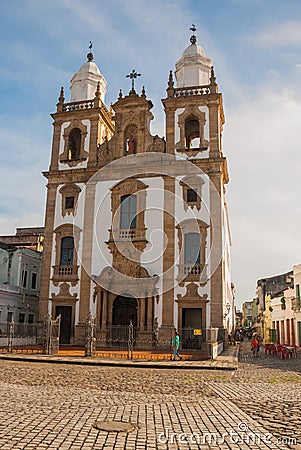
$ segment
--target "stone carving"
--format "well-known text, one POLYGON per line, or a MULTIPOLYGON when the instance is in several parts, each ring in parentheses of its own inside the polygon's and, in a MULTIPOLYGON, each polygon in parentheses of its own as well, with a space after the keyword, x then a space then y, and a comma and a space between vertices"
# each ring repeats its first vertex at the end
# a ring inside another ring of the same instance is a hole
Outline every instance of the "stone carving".
POLYGON ((70 292, 70 285, 67 283, 65 282, 61 284, 60 283, 58 295, 53 293, 51 294, 52 298, 52 300, 55 300, 56 302, 61 301, 73 301, 73 302, 78 300, 77 295, 76 293, 72 294, 70 292))
POLYGON ((157 135, 156 135, 151 139, 153 140, 152 144, 148 147, 147 151, 150 152, 163 152, 165 151, 166 143, 164 139, 165 138, 161 138, 157 135))

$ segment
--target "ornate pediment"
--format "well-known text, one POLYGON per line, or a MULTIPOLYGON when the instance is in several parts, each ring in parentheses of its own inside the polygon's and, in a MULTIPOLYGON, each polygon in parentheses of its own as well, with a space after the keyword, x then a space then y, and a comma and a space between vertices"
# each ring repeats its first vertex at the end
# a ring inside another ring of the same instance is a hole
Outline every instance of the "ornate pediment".
POLYGON ((198 285, 194 283, 189 283, 186 287, 186 291, 184 295, 179 294, 177 295, 177 299, 176 301, 181 303, 206 304, 208 301, 207 296, 209 295, 205 294, 201 296, 198 293, 198 285))
POLYGON ((158 275, 150 276, 146 268, 145 268, 139 264, 130 264, 128 269, 123 268, 123 272, 121 272, 112 267, 105 267, 98 276, 94 275, 92 277, 93 281, 107 291, 112 292, 118 295, 124 295, 125 293, 133 296, 137 298, 148 296, 155 296, 157 293, 156 285, 159 279, 158 275))
POLYGON ((76 293, 72 294, 70 292, 70 285, 67 283, 65 282, 61 284, 60 283, 58 295, 53 293, 51 294, 52 298, 52 300, 64 302, 74 302, 78 300, 77 295, 76 293))

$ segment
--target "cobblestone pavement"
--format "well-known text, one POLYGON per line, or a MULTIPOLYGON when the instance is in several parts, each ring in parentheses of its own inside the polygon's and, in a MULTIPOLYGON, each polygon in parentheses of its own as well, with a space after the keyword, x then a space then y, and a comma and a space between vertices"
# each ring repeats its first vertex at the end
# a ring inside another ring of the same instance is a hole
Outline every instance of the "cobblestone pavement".
POLYGON ((234 449, 301 449, 301 359, 284 361, 261 353, 257 359, 249 355, 249 343, 243 343, 238 371, 201 370, 177 370, 176 362, 173 369, 158 369, 82 366, 16 361, 0 361, 0 449, 67 449, 234 449), (117 421, 130 422, 137 427, 132 432, 105 432, 94 427, 95 423, 102 421, 117 421))

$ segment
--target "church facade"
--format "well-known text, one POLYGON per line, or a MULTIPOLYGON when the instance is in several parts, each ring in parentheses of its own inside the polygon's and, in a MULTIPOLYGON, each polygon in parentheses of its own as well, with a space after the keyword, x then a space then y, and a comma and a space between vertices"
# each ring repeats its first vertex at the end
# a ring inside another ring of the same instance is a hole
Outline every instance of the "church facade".
POLYGON ((153 103, 147 98, 144 86, 140 95, 136 92, 134 82, 138 75, 134 70, 129 74, 133 86, 126 96, 120 91, 118 100, 108 109, 105 105, 106 82, 94 61, 92 53, 87 54, 88 60, 72 78, 70 102, 65 102, 63 87, 60 93, 56 112, 52 115, 54 128, 50 168, 44 174, 48 181, 45 221, 45 235, 40 297, 40 320, 48 313, 54 318, 61 314, 61 339, 63 343, 83 343, 86 317, 91 313, 95 317, 97 334, 104 337, 111 326, 126 326, 132 323, 136 331, 138 346, 140 334, 152 338, 155 326, 160 340, 168 338, 171 329, 201 330, 204 343, 212 338, 209 332, 212 328, 231 331, 234 311, 230 264, 230 235, 225 195, 228 178, 227 162, 222 150, 222 134, 224 119, 222 96, 218 89, 211 61, 197 42, 194 33, 189 44, 176 64, 175 74, 170 71, 165 97, 162 101, 166 120, 165 138, 150 134, 153 103))

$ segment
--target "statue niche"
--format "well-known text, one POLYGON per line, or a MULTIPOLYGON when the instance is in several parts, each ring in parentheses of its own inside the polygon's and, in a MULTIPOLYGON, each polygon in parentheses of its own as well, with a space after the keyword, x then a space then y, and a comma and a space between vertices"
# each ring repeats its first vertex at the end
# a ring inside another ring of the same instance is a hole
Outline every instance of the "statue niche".
POLYGON ((137 152, 137 139, 138 131, 136 126, 134 125, 129 125, 125 130, 125 155, 129 155, 136 154, 137 152))

